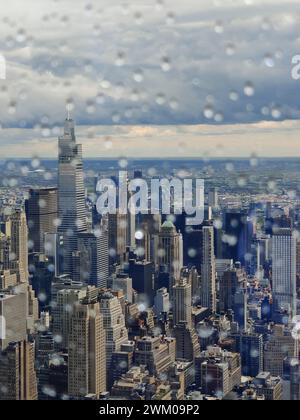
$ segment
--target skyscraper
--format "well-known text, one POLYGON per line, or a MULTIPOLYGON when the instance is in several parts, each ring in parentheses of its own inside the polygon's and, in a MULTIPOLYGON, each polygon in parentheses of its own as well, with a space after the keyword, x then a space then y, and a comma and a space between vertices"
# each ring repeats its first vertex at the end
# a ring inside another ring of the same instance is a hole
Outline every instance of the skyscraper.
POLYGON ((173 294, 173 287, 180 278, 180 272, 183 265, 183 244, 182 237, 181 233, 178 233, 174 224, 170 221, 166 221, 162 226, 159 235, 159 240, 157 256, 157 262, 158 266, 165 266, 170 276, 170 293, 173 294))
POLYGON ((201 272, 202 276, 201 291, 201 302, 203 307, 207 307, 212 313, 216 313, 216 270, 214 250, 214 228, 211 226, 203 226, 203 247, 202 268, 201 272))
POLYGON ((10 342, 15 342, 24 341, 27 336, 27 299, 26 294, 22 293, 14 294, 0 293, 0 315, 5 322, 5 333, 0 339, 0 350, 5 350, 10 342))
POLYGON ((158 375, 162 373, 167 371, 170 366, 175 362, 176 352, 176 340, 173 338, 168 337, 168 338, 160 336, 158 337, 150 337, 146 336, 136 341, 136 348, 134 356, 134 360, 136 365, 140 366, 145 365, 151 375, 158 375))
POLYGON ((77 235, 81 232, 85 232, 87 228, 87 224, 85 204, 85 195, 83 169, 82 156, 82 146, 76 143, 75 130, 75 125, 73 120, 68 117, 65 122, 64 129, 64 134, 59 139, 59 156, 58 179, 58 211, 60 223, 58 231, 63 237, 64 241, 62 266, 60 270, 61 273, 72 274, 72 253, 77 250, 77 235))
POLYGON ((106 391, 106 371, 105 332, 103 324, 103 320, 98 303, 91 303, 85 302, 76 306, 73 314, 71 318, 71 324, 69 340, 69 364, 68 387, 69 394, 74 397, 84 397, 92 393, 98 399, 101 393, 106 391))
POLYGON ((219 305, 220 311, 226 313, 230 310, 234 310, 234 301, 235 295, 239 289, 244 289, 247 279, 246 273, 243 269, 236 267, 232 268, 225 270, 219 281, 220 293, 220 301, 219 305))
POLYGON ((45 233, 55 233, 56 229, 56 220, 58 216, 57 207, 57 188, 44 188, 42 189, 31 189, 29 192, 29 197, 26 203, 26 212, 29 234, 30 248, 32 252, 43 253, 45 252, 45 233))
POLYGON ((11 259, 15 260, 17 265, 17 269, 19 277, 19 281, 23 283, 28 281, 28 231, 26 217, 25 212, 21 210, 17 209, 11 216, 11 235, 10 239, 11 249, 11 259))
POLYGON ((214 209, 218 207, 218 190, 216 188, 212 188, 214 189, 209 190, 208 195, 208 206, 214 209))
POLYGON ((132 279, 132 283, 133 289, 138 292, 142 300, 146 301, 148 305, 153 305, 154 278, 153 280, 154 274, 154 266, 152 262, 131 260, 129 262, 129 275, 132 279))
POLYGON ((12 342, 0 355, 0 400, 37 400, 38 395, 37 392, 37 380, 34 365, 35 350, 34 349, 34 343, 26 341, 12 342))
POLYGON ((86 297, 88 291, 82 285, 81 289, 78 284, 76 289, 67 289, 59 290, 53 302, 54 302, 52 313, 53 323, 52 329, 54 336, 56 339, 56 346, 60 349, 67 349, 69 344, 69 337, 71 325, 71 318, 73 314, 76 307, 82 299, 86 297))
POLYGON ((283 311, 287 311, 291 317, 296 316, 297 312, 296 271, 296 238, 292 229, 286 228, 282 228, 276 230, 272 238, 272 287, 276 310, 281 312, 283 311))
POLYGON ((170 308, 170 303, 169 294, 166 288, 162 288, 158 290, 157 289, 156 295, 154 299, 154 312, 158 319, 163 319, 165 315, 169 312, 170 308))
POLYGON ((109 270, 109 263, 108 242, 107 231, 101 229, 96 237, 94 233, 89 233, 87 232, 78 234, 78 250, 80 251, 79 264, 80 281, 85 282, 90 285, 94 285, 98 287, 106 288, 108 284, 109 270))
POLYGON ((192 325, 192 289, 191 284, 189 284, 186 278, 182 277, 173 288, 174 303, 173 304, 173 322, 175 326, 182 322, 187 324, 190 328, 192 325))
POLYGON ((254 377, 263 371, 263 338, 262 334, 257 334, 250 331, 245 331, 240 334, 235 336, 236 344, 236 350, 240 353, 241 357, 242 369, 242 375, 254 377))
POLYGON ((104 328, 106 333, 106 358, 107 380, 108 389, 113 385, 112 382, 113 379, 111 375, 112 371, 111 369, 112 357, 113 353, 120 350, 121 345, 128 342, 128 333, 125 324, 125 320, 120 302, 118 298, 107 292, 100 295, 100 311, 103 317, 104 328))
POLYGON ((275 325, 273 329, 273 334, 270 338, 265 347, 264 352, 264 370, 270 373, 275 376, 283 376, 284 368, 284 360, 288 358, 293 359, 298 359, 299 353, 299 342, 293 336, 289 328, 282 325, 275 325))
POLYGON ((115 214, 108 214, 108 237, 110 261, 110 267, 117 263, 117 264, 124 263, 124 256, 126 252, 127 240, 127 231, 128 225, 127 227, 128 218, 126 214, 121 214, 119 211, 115 214))
POLYGON ((10 241, 8 237, 0 232, 0 270, 9 270, 10 268, 10 241))
POLYGON ((200 356, 196 360, 196 384, 201 387, 203 393, 216 396, 223 397, 227 395, 234 387, 240 384, 241 380, 241 369, 240 354, 224 351, 219 347, 208 347, 208 350, 202 352, 200 356))

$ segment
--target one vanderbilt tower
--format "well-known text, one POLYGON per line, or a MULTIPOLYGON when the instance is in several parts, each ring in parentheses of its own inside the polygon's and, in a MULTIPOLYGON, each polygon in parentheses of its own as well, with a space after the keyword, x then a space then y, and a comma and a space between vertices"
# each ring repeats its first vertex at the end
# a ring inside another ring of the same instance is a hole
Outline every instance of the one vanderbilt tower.
POLYGON ((78 233, 87 231, 87 222, 85 204, 85 194, 82 155, 82 145, 76 144, 75 129, 75 124, 68 114, 64 127, 64 132, 63 136, 59 137, 59 154, 58 177, 58 208, 60 224, 58 231, 59 235, 63 240, 60 262, 60 274, 72 274, 72 254, 77 251, 77 241, 78 233))

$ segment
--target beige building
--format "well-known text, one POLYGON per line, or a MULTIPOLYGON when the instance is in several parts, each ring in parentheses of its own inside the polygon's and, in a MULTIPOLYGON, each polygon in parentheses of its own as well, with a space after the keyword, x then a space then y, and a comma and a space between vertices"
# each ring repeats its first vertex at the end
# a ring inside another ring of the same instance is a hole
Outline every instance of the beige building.
POLYGON ((100 312, 99 303, 88 303, 77 305, 72 315, 71 320, 69 342, 68 388, 69 395, 77 398, 84 397, 89 394, 93 394, 98 398, 102 392, 106 392, 106 370, 105 331, 103 325, 103 318, 100 312))
POLYGON ((82 289, 67 289, 59 290, 56 296, 55 305, 53 309, 53 334, 56 339, 56 344, 58 348, 64 349, 68 349, 71 320, 74 310, 76 306, 80 301, 82 299, 86 297, 86 287, 82 287, 82 289))
POLYGON ((43 188, 41 189, 31 189, 29 192, 29 197, 26 208, 28 222, 29 238, 31 242, 30 248, 32 252, 45 253, 45 233, 56 233, 56 228, 55 224, 58 217, 58 205, 57 188, 43 188))
MULTIPOLYGON (((111 395, 114 399, 118 398, 119 399, 131 399, 135 391, 138 390, 139 386, 147 382, 149 383, 151 379, 148 372, 144 366, 134 366, 124 375, 118 380, 114 384, 111 391, 111 395)), ((153 382, 153 377, 152 380, 153 382)))
POLYGON ((140 366, 142 365, 146 366, 149 371, 150 375, 154 375, 157 376, 164 372, 166 372, 169 368, 175 361, 176 355, 176 341, 174 338, 154 337, 144 337, 141 339, 137 340, 136 348, 134 356, 134 360, 135 364, 140 366))
POLYGON ((0 232, 0 270, 2 271, 6 271, 10 269, 10 240, 7 236, 0 232))
POLYGON ((298 359, 299 347, 298 341, 294 339, 291 333, 290 329, 282 325, 275 325, 273 329, 273 334, 270 339, 267 343, 265 347, 264 354, 264 370, 274 376, 283 376, 284 362, 285 357, 298 359))
POLYGON ((11 255, 16 262, 17 266, 17 270, 20 277, 20 283, 28 282, 28 275, 29 277, 28 268, 28 231, 26 217, 25 212, 21 210, 16 210, 11 217, 11 233, 10 242, 11 250, 10 248, 11 255))
POLYGON ((9 270, 2 270, 4 271, 0 271, 0 290, 4 290, 14 286, 17 284, 17 274, 15 273, 13 273, 9 270))
POLYGON ((5 350, 11 342, 17 342, 26 340, 27 334, 27 307, 26 294, 23 293, 19 294, 14 294, 0 293, 0 315, 5 323, 4 330, 4 335, 2 331, 2 339, 0 336, 0 350, 5 350))
POLYGON ((281 378, 272 376, 269 372, 262 372, 255 378, 254 382, 255 388, 258 396, 264 396, 265 400, 270 401, 279 401, 283 399, 283 384, 281 378))
POLYGON ((36 374, 34 364, 35 351, 34 344, 26 341, 22 341, 17 343, 12 343, 0 354, 0 400, 38 400, 36 374))
POLYGON ((118 297, 109 292, 108 292, 101 295, 99 304, 100 306, 100 311, 103 317, 103 323, 106 335, 106 357, 107 379, 107 385, 109 389, 113 385, 112 380, 112 371, 111 366, 112 356, 114 352, 120 351, 122 344, 128 343, 128 332, 125 325, 125 319, 120 301, 118 297))
POLYGON ((200 356, 196 360, 195 364, 196 370, 196 384, 201 387, 202 393, 223 398, 230 392, 231 392, 233 388, 241 383, 241 359, 239 354, 230 352, 224 351, 219 347, 208 347, 206 351, 202 352, 200 356))

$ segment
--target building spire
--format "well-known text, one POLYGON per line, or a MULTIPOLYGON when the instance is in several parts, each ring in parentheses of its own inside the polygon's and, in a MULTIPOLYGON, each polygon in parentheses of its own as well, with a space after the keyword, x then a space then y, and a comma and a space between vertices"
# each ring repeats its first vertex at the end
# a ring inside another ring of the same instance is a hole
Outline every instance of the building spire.
POLYGON ((67 121, 71 121, 72 120, 71 109, 71 105, 69 104, 68 103, 66 107, 67 109, 67 121))

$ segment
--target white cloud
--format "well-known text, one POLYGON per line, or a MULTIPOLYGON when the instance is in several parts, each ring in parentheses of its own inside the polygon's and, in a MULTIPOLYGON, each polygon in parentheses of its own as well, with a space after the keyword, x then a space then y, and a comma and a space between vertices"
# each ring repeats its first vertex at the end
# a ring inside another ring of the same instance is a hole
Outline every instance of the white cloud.
POLYGON ((7 80, 0 83, 0 114, 3 127, 34 127, 38 125, 55 127, 63 121, 66 100, 72 98, 75 105, 74 113, 79 125, 119 124, 140 125, 217 124, 214 120, 204 119, 203 110, 207 102, 214 111, 219 125, 243 124, 276 119, 299 119, 300 113, 296 92, 298 85, 291 77, 291 57, 299 52, 298 22, 300 15, 299 0, 253 0, 249 3, 242 0, 216 0, 211 2, 196 0, 165 0, 160 8, 156 0, 128 1, 128 7, 124 7, 124 1, 98 0, 42 0, 10 0, 6 6, 0 29, 0 52, 7 58, 7 80), (255 93, 251 98, 244 95, 244 85, 249 81, 254 85, 255 93), (228 97, 231 91, 237 92, 238 100, 234 102, 228 97), (170 71, 164 72, 161 65, 170 60, 170 71), (140 83, 135 82, 135 71, 141 72, 140 83), (272 69, 265 64, 275 64, 272 69))

